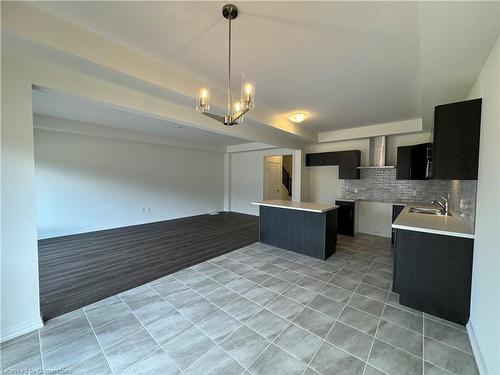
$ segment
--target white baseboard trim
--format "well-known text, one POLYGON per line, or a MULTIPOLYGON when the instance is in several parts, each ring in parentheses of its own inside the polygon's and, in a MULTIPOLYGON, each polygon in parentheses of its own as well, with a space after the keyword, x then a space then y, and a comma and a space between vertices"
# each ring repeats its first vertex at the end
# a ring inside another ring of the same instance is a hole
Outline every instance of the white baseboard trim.
POLYGON ((132 226, 155 223, 165 221, 191 217, 195 216, 204 215, 210 214, 214 212, 222 212, 222 209, 218 211, 215 210, 195 212, 196 213, 190 213, 186 215, 174 216, 170 216, 161 218, 154 218, 150 220, 141 220, 136 222, 124 223, 108 226, 102 226, 90 227, 74 229, 75 230, 60 231, 43 234, 38 235, 37 239, 39 240, 72 235, 88 233, 98 231, 113 229, 124 228, 132 226))
POLYGON ((43 327, 44 325, 41 316, 37 318, 31 319, 14 325, 10 327, 2 327, 1 337, 0 338, 0 342, 4 342, 22 335, 33 331, 43 327))
POLYGON ((472 323, 469 321, 466 326, 466 327, 471 345, 479 373, 482 375, 488 375, 488 372, 478 343, 472 323))

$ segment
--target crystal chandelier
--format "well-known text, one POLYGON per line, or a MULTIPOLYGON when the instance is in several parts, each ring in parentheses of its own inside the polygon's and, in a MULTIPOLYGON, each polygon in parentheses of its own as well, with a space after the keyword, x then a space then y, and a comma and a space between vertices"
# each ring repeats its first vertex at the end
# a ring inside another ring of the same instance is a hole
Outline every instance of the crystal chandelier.
POLYGON ((228 126, 230 126, 242 123, 244 114, 254 107, 255 87, 255 81, 244 77, 241 86, 241 99, 233 103, 231 91, 231 25, 233 20, 237 18, 238 14, 238 8, 232 4, 225 4, 222 9, 222 14, 228 21, 228 40, 229 44, 228 51, 228 71, 227 94, 227 114, 223 116, 218 115, 208 112, 209 108, 210 88, 203 86, 198 87, 197 94, 197 103, 196 108, 199 112, 228 126))

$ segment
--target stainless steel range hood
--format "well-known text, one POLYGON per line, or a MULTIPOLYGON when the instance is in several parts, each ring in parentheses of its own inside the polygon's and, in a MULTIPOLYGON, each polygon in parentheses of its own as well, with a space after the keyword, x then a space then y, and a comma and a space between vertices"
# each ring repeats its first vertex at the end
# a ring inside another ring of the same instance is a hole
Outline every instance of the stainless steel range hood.
POLYGON ((386 136, 379 136, 377 137, 370 138, 369 143, 369 166, 365 167, 358 167, 358 169, 364 169, 385 168, 394 168, 394 166, 385 166, 386 150, 386 136))

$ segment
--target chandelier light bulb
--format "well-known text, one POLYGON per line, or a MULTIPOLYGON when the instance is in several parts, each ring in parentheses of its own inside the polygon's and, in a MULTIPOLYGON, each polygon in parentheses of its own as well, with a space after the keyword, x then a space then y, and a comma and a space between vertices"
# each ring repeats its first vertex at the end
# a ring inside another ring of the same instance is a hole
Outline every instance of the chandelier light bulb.
POLYGON ((241 97, 241 101, 243 102, 248 109, 250 109, 254 108, 255 87, 255 83, 251 79, 247 78, 244 77, 242 81, 241 97))
MULTIPOLYGON (((236 101, 233 105, 233 116, 234 116, 242 112, 243 112, 246 107, 247 106, 240 101, 236 101)), ((236 121, 239 125, 240 124, 243 122, 244 116, 242 115, 236 119, 236 121)))
POLYGON ((237 113, 241 111, 243 107, 242 108, 241 102, 237 101, 238 102, 235 102, 233 107, 234 109, 234 113, 237 113))
POLYGON ((208 90, 204 88, 203 87, 200 91, 200 98, 204 100, 206 100, 208 97, 208 90))
POLYGON ((210 93, 209 89, 205 87, 202 87, 198 89, 198 97, 197 110, 201 112, 207 111, 209 108, 209 99, 210 93))
POLYGON ((248 82, 245 86, 244 91, 245 89, 245 94, 248 96, 252 94, 253 92, 253 86, 249 83, 248 82))

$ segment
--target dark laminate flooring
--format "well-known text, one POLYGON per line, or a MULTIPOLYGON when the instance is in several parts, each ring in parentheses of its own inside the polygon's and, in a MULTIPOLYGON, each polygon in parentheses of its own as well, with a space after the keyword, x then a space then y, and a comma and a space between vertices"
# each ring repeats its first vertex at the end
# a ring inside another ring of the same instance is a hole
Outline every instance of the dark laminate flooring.
POLYGON ((258 217, 230 212, 213 215, 203 215, 147 224, 48 239, 38 241, 41 308, 44 319, 52 318, 179 270, 258 241, 258 217))

